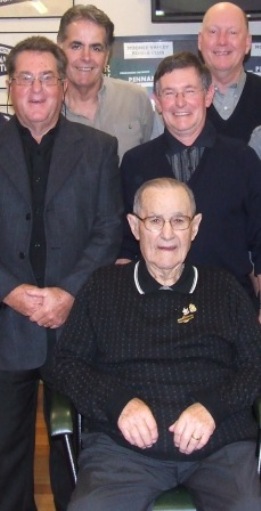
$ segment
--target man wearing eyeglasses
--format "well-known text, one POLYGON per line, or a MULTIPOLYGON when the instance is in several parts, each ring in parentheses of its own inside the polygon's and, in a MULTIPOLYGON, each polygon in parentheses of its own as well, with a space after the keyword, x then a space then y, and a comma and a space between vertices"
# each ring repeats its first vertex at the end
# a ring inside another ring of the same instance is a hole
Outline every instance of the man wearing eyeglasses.
MULTIPOLYGON (((211 122, 206 120, 206 112, 211 103, 214 91, 209 70, 205 66, 193 53, 183 52, 165 58, 159 65, 154 78, 154 95, 157 108, 162 114, 165 125, 165 131, 161 136, 126 153, 121 166, 125 207, 126 214, 131 213, 134 194, 138 187, 146 180, 162 176, 173 177, 189 184, 195 195, 198 206, 204 216, 199 234, 192 246, 189 256, 190 262, 224 268, 232 273, 249 293, 261 319, 259 297, 261 286, 261 163, 253 150, 239 141, 224 137, 218 134, 211 122), (251 279, 252 266, 249 257, 251 251, 255 272, 258 277, 258 289, 254 289, 251 279)), ((123 243, 118 262, 126 262, 139 256, 139 248, 126 223, 123 243)))
MULTIPOLYGON (((38 383, 40 378, 45 382, 44 389, 45 415, 48 421, 52 379, 51 373, 53 348, 74 302, 75 295, 96 268, 114 262, 121 240, 121 196, 116 139, 91 128, 68 121, 60 113, 66 87, 67 57, 55 43, 41 36, 29 38, 17 44, 11 51, 7 59, 8 85, 9 95, 15 114, 1 131, 0 144, 0 225, 1 239, 0 262, 1 301, 0 310, 0 378, 1 400, 0 455, 0 511, 35 511, 33 483, 34 434, 38 383)), ((57 511, 66 511, 72 485, 68 477, 61 443, 51 441, 51 481, 57 511)))
POLYGON ((182 484, 192 491, 196 509, 203 511, 261 511, 261 490, 255 455, 257 428, 252 411, 253 400, 261 391, 260 365, 261 359, 261 331, 250 300, 234 277, 220 269, 209 269, 187 263, 191 243, 195 243, 204 219, 196 210, 194 197, 187 185, 171 178, 160 178, 145 182, 135 193, 133 212, 127 216, 133 233, 140 245, 141 257, 128 265, 113 265, 97 270, 79 293, 55 352, 55 375, 57 387, 70 397, 84 418, 83 448, 80 455, 78 481, 67 511, 152 511, 154 502, 161 492, 182 484))

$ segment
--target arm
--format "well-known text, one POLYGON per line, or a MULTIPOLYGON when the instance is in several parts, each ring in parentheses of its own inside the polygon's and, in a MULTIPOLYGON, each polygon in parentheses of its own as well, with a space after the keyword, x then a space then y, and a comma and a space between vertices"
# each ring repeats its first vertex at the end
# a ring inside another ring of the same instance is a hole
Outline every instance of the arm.
POLYGON ((132 149, 124 155, 120 168, 122 183, 122 192, 124 207, 123 232, 123 239, 117 262, 120 264, 124 264, 139 257, 140 253, 139 246, 132 233, 127 220, 127 214, 133 212, 133 202, 135 193, 139 185, 133 177, 135 172, 136 166, 132 156, 132 149))
MULTIPOLYGON (((85 246, 79 254, 79 258, 75 265, 68 275, 61 279, 57 284, 58 287, 75 296, 79 290, 93 272, 98 267, 107 265, 114 262, 116 258, 122 238, 122 199, 120 177, 118 165, 117 146, 117 142, 115 138, 106 136, 106 143, 100 143, 97 146, 98 155, 93 154, 92 158, 99 161, 99 167, 90 181, 90 186, 94 186, 89 191, 95 198, 95 203, 93 203, 94 212, 91 218, 90 232, 85 246)), ((84 232, 80 232, 78 236, 84 236, 84 232)), ((86 213, 88 211, 88 207, 86 203, 86 213)), ((93 172, 91 168, 88 172, 93 172)), ((75 224, 74 229, 78 229, 75 224)), ((81 204, 82 209, 85 205, 81 204)), ((88 165, 88 156, 86 159, 88 165)), ((84 229, 84 225, 80 228, 84 229)))
POLYGON ((143 93, 140 97, 141 101, 140 101, 141 123, 142 132, 143 136, 141 142, 139 143, 144 143, 150 140, 153 129, 154 123, 154 113, 151 101, 147 93, 142 89, 141 88, 140 94, 143 93))
POLYGON ((261 126, 257 126, 253 131, 250 138, 249 145, 251 147, 255 150, 259 158, 261 158, 261 126))
POLYGON ((254 278, 254 283, 251 275, 250 277, 253 283, 254 290, 257 295, 260 294, 261 288, 261 210, 260 206, 261 200, 261 163, 252 149, 246 148, 245 155, 245 170, 247 177, 246 185, 247 187, 247 200, 244 206, 246 211, 248 222, 248 246, 254 266, 254 275, 258 276, 254 278))
POLYGON ((231 353, 230 378, 226 377, 222 385, 217 388, 210 390, 206 389, 193 393, 192 397, 192 403, 200 403, 209 412, 217 426, 231 414, 240 412, 247 409, 250 410, 256 397, 261 394, 261 376, 260 372, 261 356, 261 328, 255 316, 255 312, 253 306, 245 292, 234 278, 231 276, 229 280, 229 284, 224 295, 224 301, 231 326, 230 332, 228 332, 228 346, 231 353))
POLYGON ((90 304, 92 289, 97 290, 99 281, 94 274, 76 297, 72 310, 62 334, 57 343, 55 351, 54 379, 59 390, 70 397, 79 411, 85 416, 100 416, 108 418, 116 424, 119 416, 125 405, 133 398, 133 394, 123 383, 121 379, 113 376, 109 373, 98 369, 99 355, 99 341, 96 330, 99 326, 100 318, 93 319, 93 312, 90 304))

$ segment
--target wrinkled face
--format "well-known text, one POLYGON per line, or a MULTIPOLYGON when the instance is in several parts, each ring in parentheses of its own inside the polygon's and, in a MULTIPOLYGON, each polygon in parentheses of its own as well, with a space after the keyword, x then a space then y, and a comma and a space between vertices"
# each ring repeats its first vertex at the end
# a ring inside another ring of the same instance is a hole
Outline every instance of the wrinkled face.
POLYGON ((251 40, 242 11, 237 6, 226 3, 222 3, 212 7, 207 13, 203 21, 202 31, 199 35, 198 42, 198 46, 206 64, 215 78, 215 74, 231 73, 231 80, 236 80, 241 72, 244 58, 251 48, 251 40))
MULTIPOLYGON (((139 240, 141 252, 144 259, 151 274, 163 271, 169 271, 176 269, 184 262, 190 247, 192 241, 196 236, 201 219, 201 214, 195 216, 186 230, 173 230, 169 222, 165 222, 164 226, 160 232, 153 232, 147 229, 142 221, 130 214, 128 218, 132 231, 136 239, 139 240)), ((160 188, 156 188, 151 186, 143 191, 139 215, 141 218, 150 217, 161 217, 168 220, 176 216, 187 216, 191 218, 193 215, 189 198, 186 191, 181 187, 173 188, 168 187, 160 188)))
MULTIPOLYGON (((15 80, 11 81, 10 88, 10 97, 18 118, 22 125, 26 127, 31 131, 39 128, 46 132, 56 124, 59 116, 64 95, 64 89, 65 85, 60 80, 56 80, 54 84, 50 85, 42 83, 37 78, 32 84, 20 85, 15 80)), ((13 78, 18 78, 27 75, 32 75, 36 77, 47 75, 59 78, 55 56, 48 52, 23 51, 17 57, 13 78)))
POLYGON ((79 20, 71 23, 67 28, 67 37, 65 41, 59 44, 65 52, 68 60, 67 74, 68 82, 72 84, 76 87, 90 88, 95 87, 99 88, 104 68, 108 62, 109 50, 106 45, 106 32, 104 28, 88 20, 79 20))
POLYGON ((204 127, 206 115, 206 108, 211 104, 214 91, 212 85, 208 91, 203 90, 202 82, 194 67, 180 69, 176 69, 162 76, 158 82, 157 87, 157 95, 154 97, 157 110, 162 113, 165 125, 171 134, 186 145, 191 145, 198 136, 204 127))

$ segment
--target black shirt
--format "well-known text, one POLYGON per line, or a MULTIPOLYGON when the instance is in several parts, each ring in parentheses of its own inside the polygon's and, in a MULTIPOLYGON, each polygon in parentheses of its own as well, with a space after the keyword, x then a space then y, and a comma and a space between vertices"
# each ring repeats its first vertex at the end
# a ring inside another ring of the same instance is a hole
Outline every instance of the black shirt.
POLYGON ((33 138, 29 129, 21 125, 17 118, 16 118, 19 131, 22 141, 31 189, 32 207, 32 226, 30 246, 30 259, 34 273, 38 286, 44 286, 45 269, 46 259, 46 242, 44 224, 44 206, 51 159, 54 142, 59 126, 59 122, 47 133, 43 137, 40 144, 33 138))

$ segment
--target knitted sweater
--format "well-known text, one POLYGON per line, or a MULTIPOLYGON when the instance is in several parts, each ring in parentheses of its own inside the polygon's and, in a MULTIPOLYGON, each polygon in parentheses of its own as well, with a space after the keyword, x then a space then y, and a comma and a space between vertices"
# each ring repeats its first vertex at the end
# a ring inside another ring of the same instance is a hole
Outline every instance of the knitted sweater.
POLYGON ((228 120, 223 120, 217 111, 213 104, 207 109, 207 117, 214 125, 217 130, 217 132, 223 135, 240 139, 245 142, 248 143, 253 130, 258 126, 261 125, 261 77, 253 73, 247 73, 245 85, 240 98, 233 113, 231 115, 228 120))
POLYGON ((55 380, 58 388, 72 399, 76 407, 87 419, 88 429, 105 433, 124 446, 142 452, 125 441, 117 426, 117 420, 124 406, 134 397, 138 397, 148 404, 156 419, 159 431, 159 439, 153 447, 146 450, 146 455, 170 460, 199 459, 231 442, 256 438, 257 427, 252 416, 251 406, 255 397, 261 392, 261 329, 254 316, 252 308, 245 293, 233 277, 221 270, 200 269, 198 282, 192 294, 185 292, 158 291, 141 294, 134 280, 134 262, 124 266, 115 266, 103 268, 94 273, 77 297, 72 311, 56 350, 55 380), (210 411, 218 427, 204 448, 188 456, 179 452, 173 443, 173 435, 167 430, 184 409, 196 402, 200 402, 210 411), (188 322, 184 321, 185 309, 194 304, 196 310, 188 322))

